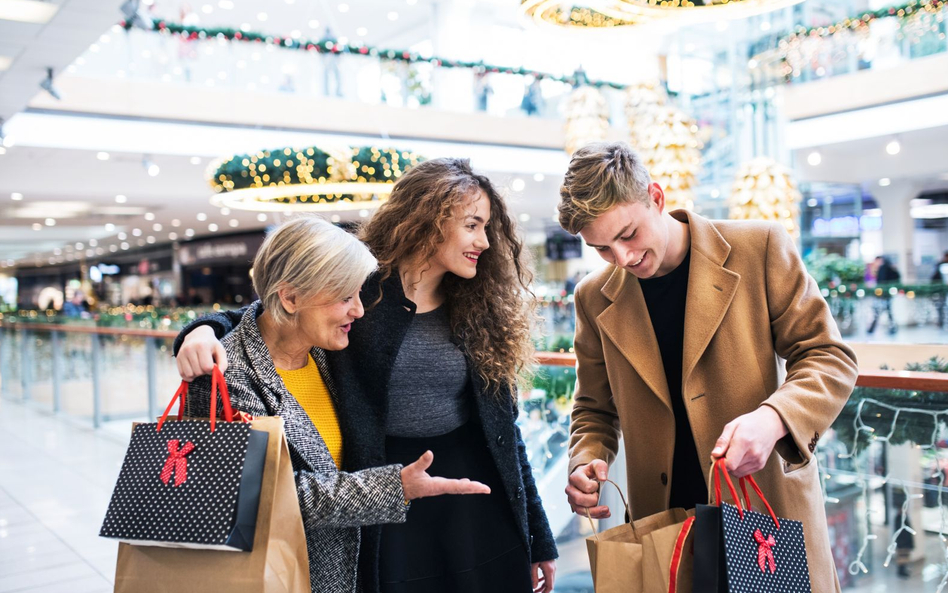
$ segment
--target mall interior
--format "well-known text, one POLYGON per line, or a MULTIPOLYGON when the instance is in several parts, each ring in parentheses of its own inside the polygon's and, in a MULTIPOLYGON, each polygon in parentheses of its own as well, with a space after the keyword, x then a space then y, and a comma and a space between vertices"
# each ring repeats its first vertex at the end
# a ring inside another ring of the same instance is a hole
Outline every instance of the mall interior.
MULTIPOLYGON (((318 215, 353 232, 383 204, 394 181, 416 162, 442 157, 465 157, 501 190, 532 256, 540 322, 534 331, 538 365, 531 389, 521 390, 519 425, 558 550, 556 592, 593 592, 586 542, 593 528, 566 503, 567 443, 575 378, 573 292, 578 280, 606 265, 597 252, 560 228, 555 212, 572 151, 593 141, 627 140, 640 154, 671 208, 685 208, 709 218, 777 220, 786 227, 860 365, 857 386, 843 412, 816 448, 834 557, 843 592, 943 592, 948 582, 948 334, 945 299, 948 292, 948 7, 943 0, 670 0, 268 0, 0 0, 0 574, 0 593, 100 593, 114 588, 117 544, 98 535, 128 445, 131 423, 158 417, 181 381, 172 356, 172 340, 192 319, 254 302, 251 262, 269 230, 299 215, 318 215)), ((609 475, 625 483, 621 456, 609 475)), ((622 523, 615 513, 599 529, 622 523)))

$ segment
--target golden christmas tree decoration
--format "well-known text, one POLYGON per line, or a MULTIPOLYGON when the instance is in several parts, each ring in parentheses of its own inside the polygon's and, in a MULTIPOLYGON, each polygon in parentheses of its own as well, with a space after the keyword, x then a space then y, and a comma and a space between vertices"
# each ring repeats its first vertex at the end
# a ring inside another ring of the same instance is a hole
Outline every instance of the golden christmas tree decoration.
POLYGON ((602 141, 606 139, 609 126, 609 110, 605 98, 597 89, 589 86, 581 86, 573 91, 566 103, 566 128, 565 132, 566 140, 565 151, 570 155, 583 146, 590 143, 602 141))
POLYGON ((696 178, 701 162, 701 143, 697 137, 698 129, 696 122, 681 110, 666 104, 666 96, 663 89, 657 83, 646 83, 628 90, 626 101, 626 114, 629 124, 631 145, 640 153, 653 181, 659 184, 665 192, 666 208, 670 210, 682 208, 690 210, 694 209, 694 196, 692 188, 696 185, 696 178))
POLYGON ((729 200, 730 207, 729 218, 739 220, 765 220, 781 222, 794 239, 799 236, 799 204, 802 197, 790 175, 790 170, 767 157, 758 157, 741 165, 737 174, 732 194, 729 200))

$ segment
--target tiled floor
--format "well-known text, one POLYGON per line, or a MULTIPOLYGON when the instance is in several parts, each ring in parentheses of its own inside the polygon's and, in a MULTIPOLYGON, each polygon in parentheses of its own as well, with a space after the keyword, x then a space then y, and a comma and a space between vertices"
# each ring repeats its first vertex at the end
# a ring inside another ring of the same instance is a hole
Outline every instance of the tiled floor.
POLYGON ((127 438, 117 431, 103 430, 95 431, 20 404, 2 401, 0 405, 0 593, 104 593, 112 590, 117 544, 98 537, 98 532, 127 444, 127 438))

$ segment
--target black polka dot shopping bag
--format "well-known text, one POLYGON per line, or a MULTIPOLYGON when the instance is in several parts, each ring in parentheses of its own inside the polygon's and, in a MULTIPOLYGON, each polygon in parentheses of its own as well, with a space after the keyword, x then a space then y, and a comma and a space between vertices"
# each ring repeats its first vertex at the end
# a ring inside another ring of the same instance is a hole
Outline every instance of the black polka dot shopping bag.
POLYGON ((741 478, 740 483, 744 501, 742 505, 722 458, 713 465, 714 483, 713 504, 696 506, 694 530, 693 593, 811 593, 811 588, 802 522, 777 517, 752 476, 741 478), (766 513, 754 512, 746 487, 748 482, 763 503, 766 513), (733 505, 723 502, 720 477, 722 473, 734 501, 733 505))
POLYGON ((230 593, 282 593, 310 591, 308 561, 304 531, 281 417, 252 418, 232 410, 224 377, 215 366, 211 381, 211 418, 198 420, 182 417, 189 385, 183 382, 158 422, 136 424, 99 536, 119 540, 115 587, 117 593, 148 593, 162 591, 226 591, 230 593), (217 392, 223 403, 224 421, 215 418, 217 392), (180 403, 177 420, 168 418, 176 400, 180 403))

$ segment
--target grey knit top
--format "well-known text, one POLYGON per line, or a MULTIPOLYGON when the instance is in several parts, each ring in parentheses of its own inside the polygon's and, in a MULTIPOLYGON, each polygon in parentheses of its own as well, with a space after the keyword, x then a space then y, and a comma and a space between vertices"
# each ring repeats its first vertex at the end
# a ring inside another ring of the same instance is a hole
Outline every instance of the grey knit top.
POLYGON ((386 429, 387 436, 419 438, 443 435, 465 424, 469 417, 469 401, 468 368, 465 356, 451 340, 451 330, 446 305, 432 311, 415 315, 397 355, 389 385, 389 405, 386 429))

